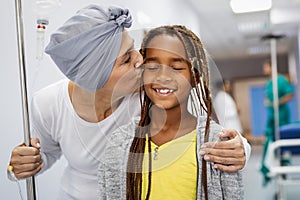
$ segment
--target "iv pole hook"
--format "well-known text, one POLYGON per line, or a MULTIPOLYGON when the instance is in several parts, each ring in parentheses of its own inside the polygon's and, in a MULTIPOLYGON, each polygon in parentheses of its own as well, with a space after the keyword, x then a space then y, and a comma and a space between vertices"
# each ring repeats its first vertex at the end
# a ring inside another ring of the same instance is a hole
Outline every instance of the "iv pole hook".
MULTIPOLYGON (((25 57, 24 44, 23 27, 22 8, 22 4, 21 0, 15 0, 16 23, 17 34, 18 54, 19 60, 20 82, 21 89, 22 105, 23 122, 24 134, 24 140, 26 145, 30 147, 30 125, 29 121, 28 102, 27 93, 26 76, 25 57)), ((34 176, 33 176, 26 179, 27 196, 27 200, 36 200, 35 181, 34 176)))

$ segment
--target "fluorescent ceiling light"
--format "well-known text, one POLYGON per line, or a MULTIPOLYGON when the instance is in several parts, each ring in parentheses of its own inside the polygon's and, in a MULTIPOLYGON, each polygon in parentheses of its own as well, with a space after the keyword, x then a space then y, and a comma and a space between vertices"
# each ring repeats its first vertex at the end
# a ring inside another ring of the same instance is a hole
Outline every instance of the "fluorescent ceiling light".
POLYGON ((247 53, 251 55, 264 54, 270 53, 270 47, 268 46, 258 46, 256 47, 251 47, 247 49, 247 53))
POLYGON ((252 21, 250 22, 243 22, 238 24, 237 27, 238 25, 238 30, 241 32, 245 33, 250 32, 248 33, 253 32, 262 31, 267 29, 271 26, 270 25, 268 22, 264 21, 252 21))
POLYGON ((272 0, 231 0, 230 3, 230 5, 234 13, 243 13, 260 11, 269 10, 272 6, 272 0))

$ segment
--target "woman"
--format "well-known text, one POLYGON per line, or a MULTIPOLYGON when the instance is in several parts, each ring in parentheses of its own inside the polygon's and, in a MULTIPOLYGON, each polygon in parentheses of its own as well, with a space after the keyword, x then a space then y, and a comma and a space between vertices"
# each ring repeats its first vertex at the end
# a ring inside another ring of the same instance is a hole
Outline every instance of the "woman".
MULTIPOLYGON (((105 9, 94 4, 80 10, 52 35, 46 51, 69 80, 58 82, 36 93, 32 100, 31 112, 32 134, 38 136, 31 141, 32 148, 21 145, 15 148, 12 152, 10 164, 17 179, 25 178, 47 170, 63 154, 69 163, 64 171, 58 199, 82 199, 87 200, 96 198, 97 184, 97 168, 101 159, 104 147, 109 144, 107 139, 114 129, 128 123, 133 117, 138 116, 140 111, 138 94, 134 94, 139 82, 140 72, 139 66, 143 62, 140 54, 133 50, 133 42, 124 28, 129 28, 132 22, 130 13, 127 9, 115 8, 105 9)), ((221 144, 222 149, 226 148, 230 149, 233 142, 239 150, 234 156, 236 160, 228 159, 227 155, 224 164, 232 163, 231 167, 224 165, 227 169, 236 171, 245 165, 245 158, 243 145, 237 133, 228 133, 235 137, 230 144, 221 144)), ((212 160, 217 159, 223 159, 224 151, 211 148, 207 148, 212 160)))
POLYGON ((96 187, 97 183, 96 172, 103 148, 107 142, 107 137, 114 128, 125 123, 133 116, 139 115, 139 107, 134 104, 139 101, 136 95, 129 96, 138 86, 139 71, 138 66, 143 62, 139 53, 133 49, 133 40, 124 28, 129 28, 132 22, 130 14, 127 9, 115 8, 104 9, 94 4, 80 10, 52 35, 46 50, 60 69, 69 79, 60 81, 39 91, 33 96, 31 110, 32 134, 39 138, 32 141, 32 148, 21 146, 13 150, 10 163, 17 178, 24 178, 49 169, 58 158, 63 154, 68 162, 68 166, 64 170, 58 199, 80 199, 91 200, 96 198, 96 187), (31 151, 35 154, 26 156, 31 151))

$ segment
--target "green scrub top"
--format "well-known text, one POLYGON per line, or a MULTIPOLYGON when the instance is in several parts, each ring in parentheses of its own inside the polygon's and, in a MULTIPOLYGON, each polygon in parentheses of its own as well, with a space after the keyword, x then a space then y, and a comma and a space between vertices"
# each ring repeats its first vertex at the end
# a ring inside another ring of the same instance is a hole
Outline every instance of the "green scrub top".
MULTIPOLYGON (((294 93, 293 92, 293 88, 292 86, 286 78, 282 75, 278 75, 277 83, 278 87, 278 99, 279 99, 288 94, 294 93)), ((267 109, 267 123, 265 132, 267 136, 271 136, 274 137, 274 110, 273 106, 268 106, 267 109)), ((279 126, 281 126, 289 123, 289 117, 290 115, 288 106, 285 102, 285 104, 279 105, 278 112, 279 110, 279 126)), ((273 84, 271 79, 267 82, 266 87, 266 96, 269 101, 269 102, 273 103, 273 84)), ((275 138, 271 139, 274 140, 274 139, 275 138)))

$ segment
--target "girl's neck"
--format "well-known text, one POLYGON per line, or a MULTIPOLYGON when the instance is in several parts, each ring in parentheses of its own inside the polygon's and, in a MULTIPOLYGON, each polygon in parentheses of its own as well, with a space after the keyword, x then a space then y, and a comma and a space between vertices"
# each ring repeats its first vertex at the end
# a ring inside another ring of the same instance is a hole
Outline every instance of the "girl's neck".
POLYGON ((155 144, 159 146, 172 140, 182 136, 193 131, 196 127, 197 121, 196 117, 191 114, 186 109, 180 110, 182 109, 175 109, 165 110, 161 108, 155 107, 157 106, 152 106, 151 111, 151 120, 150 129, 151 141, 155 143, 155 144))
POLYGON ((117 100, 113 102, 112 97, 112 93, 111 91, 97 90, 96 92, 92 92, 86 91, 77 86, 73 83, 69 82, 68 88, 69 96, 75 111, 78 115, 80 117, 86 121, 96 123, 101 121, 106 118, 113 113, 115 109, 119 106, 121 100, 117 100))

